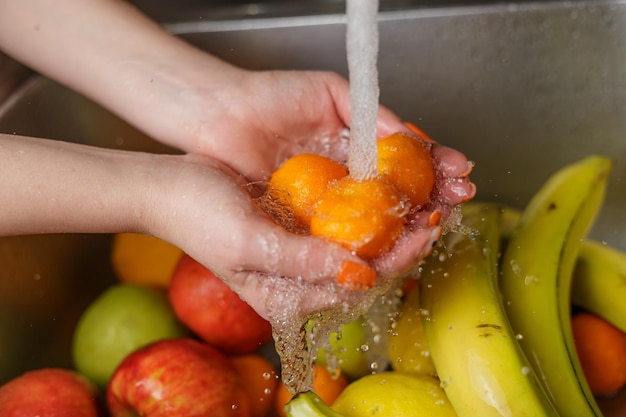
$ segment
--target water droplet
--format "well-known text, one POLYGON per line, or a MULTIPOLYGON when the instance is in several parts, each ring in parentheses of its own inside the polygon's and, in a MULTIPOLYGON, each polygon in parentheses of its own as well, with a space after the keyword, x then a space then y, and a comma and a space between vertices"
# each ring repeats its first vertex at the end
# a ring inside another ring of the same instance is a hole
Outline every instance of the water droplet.
POLYGON ((527 285, 537 285, 539 282, 539 278, 533 275, 526 275, 524 278, 524 284, 527 285))
POLYGON ((517 263, 515 260, 511 260, 510 263, 511 268, 514 274, 515 273, 517 275, 521 275, 521 268, 517 263))

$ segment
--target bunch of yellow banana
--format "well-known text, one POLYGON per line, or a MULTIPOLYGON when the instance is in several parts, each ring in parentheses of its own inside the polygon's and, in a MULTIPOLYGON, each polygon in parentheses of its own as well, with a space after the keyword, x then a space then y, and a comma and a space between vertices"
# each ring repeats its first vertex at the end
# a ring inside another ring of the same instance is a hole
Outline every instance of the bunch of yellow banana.
MULTIPOLYGON (((617 286, 620 268, 626 268, 626 260, 619 259, 622 253, 585 242, 579 255, 580 244, 602 204, 611 163, 607 158, 593 156, 566 167, 554 174, 535 195, 520 217, 512 211, 487 205, 466 206, 463 223, 477 230, 477 237, 448 234, 442 241, 443 248, 425 264, 421 282, 421 307, 428 312, 424 325, 431 355, 448 396, 460 416, 525 416, 558 415, 565 417, 602 416, 587 386, 576 355, 570 328, 570 291, 574 285, 575 302, 593 311, 612 309, 606 301, 606 292, 594 298, 590 288, 617 286), (507 242, 499 267, 495 265, 499 242, 505 235, 507 242), (613 278, 596 279, 600 268, 611 268, 613 278), (607 263, 606 256, 615 262, 607 263)), ((626 290, 621 289, 622 301, 626 290)))

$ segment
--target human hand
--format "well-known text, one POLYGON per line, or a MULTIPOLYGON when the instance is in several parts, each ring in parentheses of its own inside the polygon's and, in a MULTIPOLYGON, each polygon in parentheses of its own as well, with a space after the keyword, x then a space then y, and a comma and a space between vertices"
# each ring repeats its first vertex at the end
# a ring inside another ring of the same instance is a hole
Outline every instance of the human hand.
MULTIPOLYGON (((213 160, 195 155, 187 155, 185 166, 176 171, 186 175, 176 175, 178 185, 167 185, 165 194, 168 204, 158 203, 153 206, 159 208, 158 215, 174 234, 167 234, 163 237, 175 243, 222 278, 264 317, 269 318, 288 311, 290 316, 305 316, 313 312, 356 302, 363 296, 346 290, 337 284, 335 278, 343 262, 348 261, 366 264, 363 260, 338 245, 316 238, 289 233, 270 220, 255 204, 254 198, 260 194, 260 189, 224 165, 213 160), (161 208, 169 205, 175 208, 176 216, 170 218, 161 208)), ((379 284, 385 285, 428 253, 442 232, 431 212, 422 211, 410 220, 410 225, 394 249, 375 261, 373 265, 379 274, 379 284)), ((459 198, 443 187, 444 198, 440 199, 445 206, 446 198, 459 198)))
MULTIPOLYGON (((259 195, 257 188, 228 167, 214 160, 196 155, 187 155, 182 157, 163 157, 177 160, 173 169, 178 175, 171 175, 167 170, 159 169, 159 175, 163 180, 154 179, 166 192, 150 193, 161 197, 151 205, 156 211, 146 217, 158 219, 150 222, 153 232, 174 243, 213 271, 265 318, 276 320, 280 317, 304 317, 314 312, 360 302, 369 295, 364 292, 349 291, 337 284, 336 277, 344 261, 367 263, 341 246, 313 237, 292 234, 271 221, 255 204, 255 197, 259 195)), ((415 218, 392 250, 372 263, 379 274, 379 285, 384 287, 429 253, 442 230, 438 224, 419 224, 422 220, 429 222, 431 215, 419 215, 415 218)))
MULTIPOLYGON (((266 311, 273 298, 264 283, 268 277, 278 277, 290 285, 301 279, 315 288, 303 292, 302 309, 311 311, 337 301, 336 297, 307 296, 331 284, 341 261, 356 257, 338 246, 314 238, 292 235, 272 224, 252 202, 247 183, 261 184, 288 157, 301 152, 321 153, 341 161, 346 159, 348 147, 341 134, 350 124, 349 91, 347 81, 336 74, 326 72, 248 71, 236 68, 170 35, 125 2, 67 0, 65 7, 49 8, 45 2, 4 2, 2 18, 9 22, 19 18, 26 19, 23 25, 3 25, 1 46, 20 60, 95 100, 156 139, 189 153, 207 156, 219 161, 219 166, 207 159, 205 170, 200 169, 200 156, 191 156, 174 177, 203 177, 219 191, 210 191, 204 200, 183 182, 161 191, 174 217, 166 220, 167 211, 156 215, 147 230, 177 244, 218 273, 259 311, 266 311), (71 60, 58 60, 58 51, 75 50, 71 60), (268 264, 267 256, 277 253, 269 248, 280 248, 282 255, 268 264), (213 239, 224 251, 217 254, 206 239, 213 239), (31 31, 31 27, 46 27, 47 31, 31 31), (195 205, 189 202, 190 195, 198 199, 195 205), (55 24, 63 19, 68 25, 55 24)), ((373 263, 382 277, 391 277, 407 269, 428 251, 440 231, 428 207, 413 218, 405 234, 390 252, 373 263)), ((473 196, 476 190, 466 176, 470 169, 465 155, 436 144, 431 148, 438 175, 438 211, 446 218, 450 207, 473 196)), ((377 135, 382 136, 407 129, 391 111, 380 108, 377 135)), ((196 182, 197 189, 205 189, 201 182, 196 182)))

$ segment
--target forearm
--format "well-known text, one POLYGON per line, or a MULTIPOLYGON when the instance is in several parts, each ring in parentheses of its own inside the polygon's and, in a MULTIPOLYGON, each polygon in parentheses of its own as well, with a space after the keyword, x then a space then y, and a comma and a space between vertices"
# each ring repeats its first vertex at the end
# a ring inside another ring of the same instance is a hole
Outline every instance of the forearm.
POLYGON ((0 205, 1 209, 0 224, 0 235, 35 234, 41 233, 143 231, 149 222, 150 196, 154 189, 158 172, 155 168, 156 156, 90 147, 63 142, 30 138, 11 135, 0 135, 0 205))
POLYGON ((173 146, 188 150, 194 145, 185 143, 185 139, 194 136, 184 130, 197 129, 185 114, 181 114, 180 100, 193 100, 193 92, 200 87, 209 90, 231 81, 239 74, 232 66, 195 48, 166 32, 156 23, 144 16, 131 5, 121 0, 30 0, 26 1, 0 0, 0 47, 12 56, 38 71, 92 98, 149 134, 173 146), (166 121, 176 119, 178 124, 166 121))

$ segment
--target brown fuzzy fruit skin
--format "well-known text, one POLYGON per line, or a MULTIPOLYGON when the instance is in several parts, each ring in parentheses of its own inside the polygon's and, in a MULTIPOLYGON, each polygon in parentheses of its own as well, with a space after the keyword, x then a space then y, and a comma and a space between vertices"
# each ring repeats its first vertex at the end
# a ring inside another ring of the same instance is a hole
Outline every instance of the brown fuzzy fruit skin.
POLYGON ((97 417, 102 415, 96 388, 92 383, 79 374, 71 370, 56 368, 45 368, 27 372, 13 379, 0 387, 0 417, 97 417))
POLYGON ((129 417, 133 416, 156 417, 250 417, 249 400, 240 380, 239 375, 230 359, 214 347, 193 339, 169 339, 155 342, 132 353, 124 359, 112 377, 107 389, 107 401, 111 417, 129 417))
POLYGON ((169 289, 169 296, 171 304, 179 320, 201 339, 227 353, 238 354, 253 352, 272 339, 272 331, 270 323, 259 315, 226 284, 208 269, 184 253, 173 274, 169 289))

